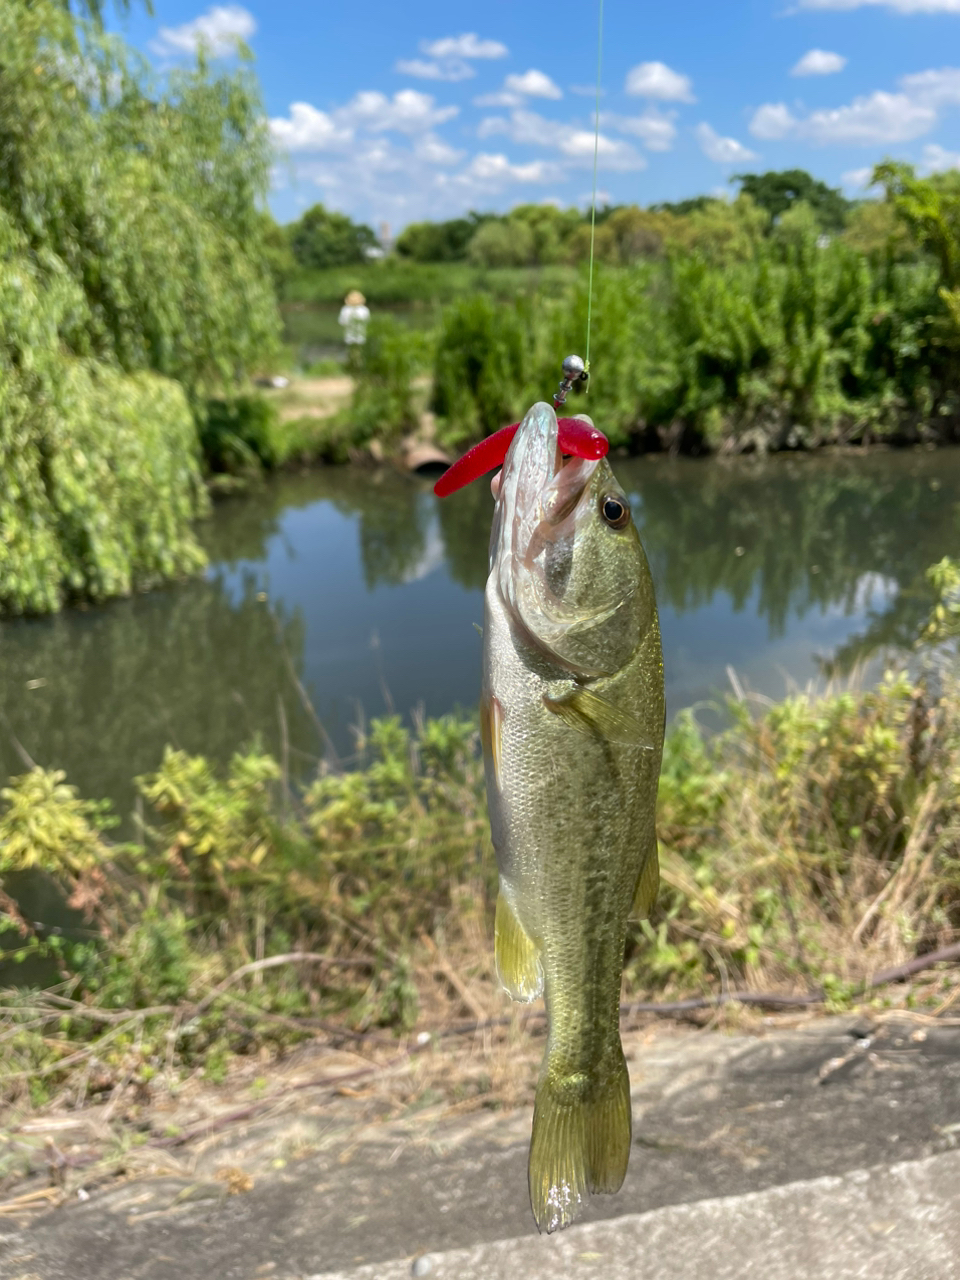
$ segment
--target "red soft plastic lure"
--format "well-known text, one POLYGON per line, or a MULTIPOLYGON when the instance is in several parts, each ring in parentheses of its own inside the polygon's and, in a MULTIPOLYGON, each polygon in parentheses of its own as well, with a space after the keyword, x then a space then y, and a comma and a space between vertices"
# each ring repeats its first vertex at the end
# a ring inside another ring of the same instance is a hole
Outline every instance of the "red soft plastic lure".
MULTIPOLYGON (((446 497, 486 473, 502 465, 520 424, 516 423, 503 428, 473 447, 448 469, 435 484, 434 491, 438 497, 446 497)), ((603 458, 609 450, 609 443, 604 434, 581 419, 561 417, 558 421, 558 446, 564 454, 592 460, 603 458)))

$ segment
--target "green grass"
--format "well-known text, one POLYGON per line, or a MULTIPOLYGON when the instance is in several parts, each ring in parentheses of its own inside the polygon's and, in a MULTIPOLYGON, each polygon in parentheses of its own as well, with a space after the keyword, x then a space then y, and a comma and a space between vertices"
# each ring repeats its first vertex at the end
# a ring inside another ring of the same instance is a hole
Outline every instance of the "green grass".
POLYGON ((469 293, 482 292, 497 298, 509 298, 520 292, 543 291, 554 296, 578 278, 578 268, 557 266, 485 269, 459 263, 445 264, 421 264, 390 257, 387 261, 359 266, 312 271, 301 268, 284 280, 283 301, 285 308, 298 302, 320 306, 339 306, 349 289, 360 288, 372 308, 379 305, 427 304, 450 301, 469 293))

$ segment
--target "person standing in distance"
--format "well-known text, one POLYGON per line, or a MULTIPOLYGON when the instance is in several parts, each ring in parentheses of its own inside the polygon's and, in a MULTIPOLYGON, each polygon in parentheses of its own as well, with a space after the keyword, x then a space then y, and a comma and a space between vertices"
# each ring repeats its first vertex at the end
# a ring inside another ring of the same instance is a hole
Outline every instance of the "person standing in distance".
POLYGON ((353 374, 358 371, 366 338, 366 328, 371 316, 364 296, 359 290, 352 290, 346 294, 339 316, 339 323, 344 332, 344 339, 347 349, 347 367, 353 374))

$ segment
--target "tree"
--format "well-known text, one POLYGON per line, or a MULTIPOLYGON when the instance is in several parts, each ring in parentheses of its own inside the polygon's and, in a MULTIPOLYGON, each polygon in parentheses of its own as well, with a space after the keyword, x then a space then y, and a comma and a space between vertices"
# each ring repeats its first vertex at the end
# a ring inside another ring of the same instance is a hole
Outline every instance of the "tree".
POLYGON ((918 243, 935 257, 940 267, 941 284, 945 290, 956 290, 960 284, 960 172, 955 171, 920 179, 909 164, 888 161, 875 167, 873 181, 884 186, 887 200, 898 216, 909 228, 918 243))
POLYGON ((939 295, 947 310, 954 349, 960 338, 960 172, 952 171, 923 179, 917 178, 911 165, 889 161, 875 167, 873 181, 884 186, 887 200, 912 233, 917 243, 935 257, 939 266, 940 284, 939 295))
POLYGON ((682 218, 692 213, 699 212, 711 204, 715 197, 701 195, 676 202, 660 202, 650 206, 650 211, 656 213, 666 212, 682 218))
POLYGON ((271 161, 269 137, 255 82, 248 70, 213 77, 204 59, 157 84, 145 64, 115 39, 80 21, 58 0, 0 0, 0 515, 0 609, 53 610, 67 598, 115 595, 195 568, 203 561, 190 522, 205 506, 193 409, 212 388, 228 388, 279 341, 279 317, 264 250, 262 205, 271 161))
POLYGON ((843 229, 847 215, 852 206, 839 189, 833 189, 803 170, 797 169, 779 172, 770 171, 761 175, 749 174, 734 175, 730 180, 741 183, 741 194, 750 196, 759 207, 767 211, 774 222, 796 203, 802 201, 812 208, 822 229, 829 232, 838 232, 843 229))
POLYGON ((306 211, 299 220, 290 227, 290 243, 294 258, 303 267, 317 269, 357 264, 367 260, 367 250, 377 247, 377 239, 372 229, 364 224, 356 224, 345 214, 327 210, 321 202, 306 211))
POLYGON ((561 262, 567 256, 566 249, 571 238, 584 223, 583 215, 576 209, 562 210, 551 204, 523 204, 511 210, 506 220, 511 227, 520 226, 529 229, 533 239, 532 261, 539 265, 561 262))
MULTIPOLYGON (((606 211, 603 220, 597 224, 595 239, 595 255, 597 259, 615 265, 629 265, 639 260, 660 257, 673 226, 678 220, 668 213, 642 209, 635 205, 625 205, 606 211)), ((567 242, 568 258, 575 262, 586 261, 589 255, 591 232, 590 223, 584 220, 567 242)))
POLYGON ((480 226, 490 220, 491 216, 471 212, 466 217, 437 223, 427 221, 408 225, 398 237, 395 246, 398 255, 418 262, 444 262, 461 261, 466 258, 469 243, 480 226))
POLYGON ((492 268, 501 267, 514 267, 531 265, 535 260, 536 243, 533 231, 527 224, 521 221, 513 222, 505 219, 488 221, 477 231, 470 243, 468 254, 469 260, 477 266, 492 268))

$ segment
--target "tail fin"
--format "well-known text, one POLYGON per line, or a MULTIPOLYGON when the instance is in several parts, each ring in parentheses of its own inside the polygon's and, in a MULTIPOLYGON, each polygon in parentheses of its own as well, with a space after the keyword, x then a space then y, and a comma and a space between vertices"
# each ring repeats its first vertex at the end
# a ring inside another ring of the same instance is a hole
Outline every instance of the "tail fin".
POLYGON ((629 1159, 632 1128, 629 1077, 621 1049, 618 1043, 612 1070, 590 1077, 552 1077, 548 1067, 537 1087, 528 1172, 531 1206, 539 1230, 550 1232, 570 1225, 579 1215, 581 1206, 590 1193, 615 1193, 623 1183, 629 1159))

